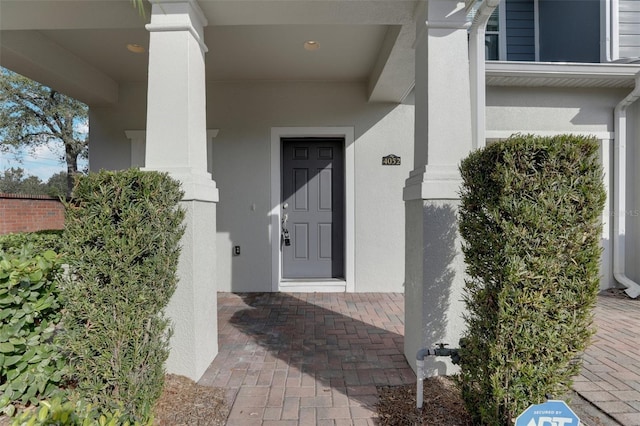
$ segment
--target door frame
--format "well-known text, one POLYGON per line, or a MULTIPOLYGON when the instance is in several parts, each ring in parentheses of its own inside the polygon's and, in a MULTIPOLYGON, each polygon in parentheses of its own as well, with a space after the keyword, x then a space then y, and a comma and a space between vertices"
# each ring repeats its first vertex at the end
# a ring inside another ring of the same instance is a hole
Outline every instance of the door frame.
POLYGON ((333 292, 354 292, 355 288, 355 159, 354 127, 272 127, 271 132, 271 204, 269 234, 272 250, 272 291, 333 292), (280 246, 281 218, 281 164, 282 146, 281 139, 290 137, 313 138, 332 137, 344 138, 344 191, 345 197, 344 264, 345 279, 319 281, 282 279, 282 254, 280 246))

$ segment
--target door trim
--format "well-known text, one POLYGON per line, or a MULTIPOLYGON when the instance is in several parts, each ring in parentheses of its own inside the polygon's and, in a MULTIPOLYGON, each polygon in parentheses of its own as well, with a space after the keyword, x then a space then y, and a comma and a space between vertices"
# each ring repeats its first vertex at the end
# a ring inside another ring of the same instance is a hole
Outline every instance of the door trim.
POLYGON ((353 127, 272 127, 271 132, 271 205, 269 234, 272 251, 272 291, 314 291, 337 292, 342 291, 355 292, 355 155, 354 132, 353 127), (315 280, 282 280, 282 263, 280 245, 281 164, 281 138, 288 137, 335 137, 344 138, 345 188, 345 225, 344 234, 345 240, 344 261, 345 279, 321 281, 315 280))

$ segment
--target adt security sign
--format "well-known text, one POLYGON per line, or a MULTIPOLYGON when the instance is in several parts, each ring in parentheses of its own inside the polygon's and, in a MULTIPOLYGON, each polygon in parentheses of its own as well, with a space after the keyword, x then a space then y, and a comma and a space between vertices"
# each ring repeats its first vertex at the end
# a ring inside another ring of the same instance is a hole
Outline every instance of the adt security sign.
POLYGON ((564 401, 558 400, 549 400, 542 404, 532 405, 516 418, 515 426, 579 426, 580 420, 576 415, 567 405, 564 401))

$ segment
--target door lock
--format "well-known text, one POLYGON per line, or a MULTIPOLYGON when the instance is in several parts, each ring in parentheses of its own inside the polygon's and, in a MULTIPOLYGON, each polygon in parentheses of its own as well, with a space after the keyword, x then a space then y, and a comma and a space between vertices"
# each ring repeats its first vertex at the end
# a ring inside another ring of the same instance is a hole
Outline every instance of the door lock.
POLYGON ((283 228, 282 232, 282 236, 284 243, 285 246, 290 246, 291 244, 291 242, 289 232, 286 228, 283 228))

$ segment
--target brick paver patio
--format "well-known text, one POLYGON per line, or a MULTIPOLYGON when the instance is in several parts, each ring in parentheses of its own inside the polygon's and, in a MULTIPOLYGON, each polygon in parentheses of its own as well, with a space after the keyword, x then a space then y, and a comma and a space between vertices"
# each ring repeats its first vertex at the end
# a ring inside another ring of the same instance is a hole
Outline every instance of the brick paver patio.
POLYGON ((219 354, 200 382, 229 389, 237 394, 226 425, 372 425, 375 412, 373 405, 377 399, 376 385, 410 383, 415 381, 415 375, 408 365, 403 354, 403 294, 323 293, 252 293, 238 294, 220 293, 218 298, 219 310, 219 354))
POLYGON ((574 381, 574 388, 580 395, 620 424, 627 426, 640 426, 640 299, 633 300, 618 296, 602 295, 598 301, 595 320, 598 330, 592 345, 588 349, 583 357, 583 367, 581 375, 574 381))
MULTIPOLYGON (((415 382, 415 376, 403 354, 404 295, 392 293, 218 293, 219 323, 219 353, 201 380, 201 384, 227 388, 232 404, 227 426, 271 425, 375 425, 376 385, 394 385, 415 382)), ((596 320, 599 330, 594 343, 585 354, 582 374, 576 380, 574 388, 599 415, 606 425, 640 426, 640 301, 601 295, 596 312, 596 320)))

